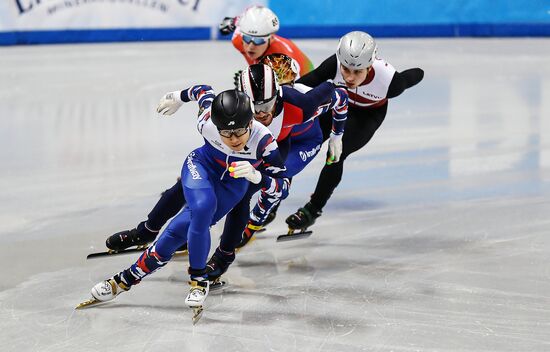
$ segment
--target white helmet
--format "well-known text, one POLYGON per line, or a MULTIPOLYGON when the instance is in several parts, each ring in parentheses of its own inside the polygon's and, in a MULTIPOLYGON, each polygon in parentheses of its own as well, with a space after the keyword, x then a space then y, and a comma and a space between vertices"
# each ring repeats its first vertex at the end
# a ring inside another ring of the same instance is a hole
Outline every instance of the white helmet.
POLYGON ((375 58, 377 48, 375 40, 367 33, 359 31, 354 31, 349 33, 348 33, 341 38, 336 52, 337 57, 341 64, 348 68, 353 70, 367 68, 371 66, 375 58))
POLYGON ((279 21, 277 16, 268 8, 261 6, 253 6, 248 8, 240 18, 238 22, 239 28, 241 33, 252 36, 261 37, 267 36, 276 32, 279 30, 279 21))

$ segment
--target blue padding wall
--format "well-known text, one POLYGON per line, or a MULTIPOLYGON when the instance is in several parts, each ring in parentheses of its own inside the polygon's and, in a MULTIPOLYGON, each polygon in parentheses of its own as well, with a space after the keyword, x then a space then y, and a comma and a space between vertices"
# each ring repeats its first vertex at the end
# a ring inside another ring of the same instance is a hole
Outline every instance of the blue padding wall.
POLYGON ((550 36, 550 0, 417 0, 413 1, 393 0, 291 0, 270 0, 269 7, 279 16, 282 28, 281 34, 291 37, 337 37, 354 29, 367 31, 378 37, 391 37, 476 36, 550 36))
POLYGON ((41 31, 0 32, 0 45, 35 44, 44 44, 59 43, 63 44, 74 43, 107 42, 161 41, 182 40, 206 40, 210 39, 210 27, 187 27, 185 28, 157 28, 135 29, 112 29, 90 30, 63 30, 41 31))
MULTIPOLYGON (((550 0, 353 0, 257 0, 266 3, 280 18, 281 26, 280 35, 291 38, 337 38, 352 30, 364 30, 377 37, 467 37, 550 36, 550 0)), ((47 22, 58 18, 73 11, 83 12, 86 8, 67 8, 63 12, 36 16, 34 10, 23 13, 11 15, 5 9, 0 16, 0 45, 62 43, 177 40, 207 40, 211 38, 211 31, 225 15, 236 15, 241 7, 254 1, 241 0, 238 7, 220 8, 214 16, 207 2, 201 3, 203 12, 210 13, 207 20, 196 21, 185 27, 186 20, 173 21, 178 28, 161 28, 150 21, 155 9, 141 10, 141 16, 132 17, 130 13, 123 13, 120 22, 116 21, 104 29, 95 29, 93 25, 73 26, 55 26, 47 22), (36 28, 57 28, 50 30, 35 29, 26 22, 26 26, 19 26, 17 22, 23 15, 36 17, 36 28), (133 28, 126 28, 130 22, 133 28)), ((42 0, 33 7, 44 9, 48 3, 42 0)), ((189 19, 197 18, 193 8, 186 13, 189 19)), ((27 0, 24 4, 34 4, 33 0, 27 0)), ((166 16, 179 12, 165 12, 166 16)), ((182 4, 175 0, 169 4, 182 4)), ((22 0, 10 0, 18 3, 22 0)))

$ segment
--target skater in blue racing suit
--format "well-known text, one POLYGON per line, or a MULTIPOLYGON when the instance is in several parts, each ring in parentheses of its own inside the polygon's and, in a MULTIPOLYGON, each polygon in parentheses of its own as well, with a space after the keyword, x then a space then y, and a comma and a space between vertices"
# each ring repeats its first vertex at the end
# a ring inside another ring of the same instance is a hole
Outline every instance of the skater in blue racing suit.
POLYGON ((91 292, 94 299, 100 301, 108 301, 140 282, 143 278, 167 264, 177 249, 184 244, 188 244, 191 286, 186 302, 190 307, 201 306, 208 294, 209 286, 206 270, 206 264, 211 243, 209 228, 223 217, 240 201, 247 191, 249 183, 258 184, 268 188, 282 187, 286 170, 275 139, 269 130, 260 123, 254 120, 251 102, 247 95, 235 90, 225 91, 216 96, 209 86, 195 86, 185 90, 166 94, 161 101, 157 110, 164 114, 172 114, 185 102, 193 100, 198 101, 200 107, 197 128, 204 138, 205 144, 191 152, 185 160, 181 171, 181 183, 187 206, 170 223, 154 244, 144 251, 137 261, 128 268, 110 278, 95 285, 91 292), (263 164, 261 174, 256 168, 263 164))

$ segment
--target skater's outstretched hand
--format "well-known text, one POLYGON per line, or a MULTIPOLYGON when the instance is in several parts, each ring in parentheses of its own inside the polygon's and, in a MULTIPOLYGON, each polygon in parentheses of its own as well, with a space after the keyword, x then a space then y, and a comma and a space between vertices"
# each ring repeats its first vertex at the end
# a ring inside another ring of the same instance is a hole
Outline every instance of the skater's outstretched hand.
POLYGON ((262 177, 261 173, 254 168, 248 161, 239 161, 237 162, 233 162, 229 168, 230 176, 236 178, 243 177, 255 184, 260 184, 262 177))
POLYGON ((329 139, 328 149, 329 153, 329 156, 326 161, 327 165, 331 165, 330 164, 339 162, 342 151, 342 138, 343 134, 335 134, 331 132, 329 139))
POLYGON ((230 34, 234 32, 236 28, 236 18, 234 17, 225 17, 219 25, 218 27, 219 31, 222 35, 226 35, 230 34))
POLYGON ((159 114, 167 116, 174 114, 181 106, 184 103, 181 99, 181 91, 173 91, 175 92, 170 92, 164 95, 161 99, 158 105, 156 110, 159 114))

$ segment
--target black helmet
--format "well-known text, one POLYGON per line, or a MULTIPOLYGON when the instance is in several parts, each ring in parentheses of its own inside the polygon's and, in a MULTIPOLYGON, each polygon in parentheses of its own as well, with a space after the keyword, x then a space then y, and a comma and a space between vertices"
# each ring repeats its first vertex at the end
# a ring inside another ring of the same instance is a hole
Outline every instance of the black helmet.
POLYGON ((212 104, 211 113, 211 117, 212 121, 218 130, 235 130, 235 129, 247 127, 253 117, 253 112, 250 99, 247 95, 240 91, 234 90, 228 90, 222 92, 215 97, 212 104))
POLYGON ((254 64, 249 66, 241 73, 240 80, 240 89, 252 99, 254 106, 256 112, 262 111, 267 112, 273 108, 279 91, 279 85, 275 74, 273 70, 270 66, 263 64, 254 64))

